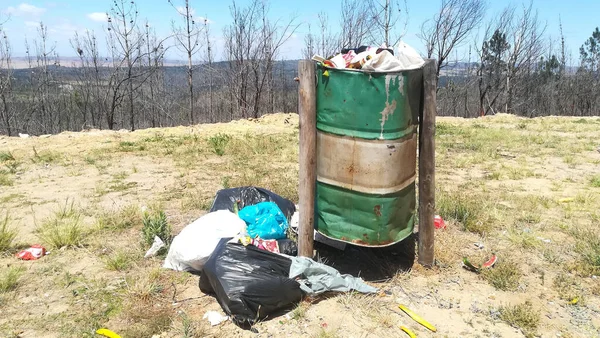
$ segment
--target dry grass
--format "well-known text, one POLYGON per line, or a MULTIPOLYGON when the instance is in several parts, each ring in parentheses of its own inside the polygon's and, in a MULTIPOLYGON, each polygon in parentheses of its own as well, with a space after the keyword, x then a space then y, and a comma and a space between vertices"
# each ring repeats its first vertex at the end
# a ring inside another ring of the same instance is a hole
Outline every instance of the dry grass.
POLYGON ((59 209, 55 211, 53 215, 43 220, 41 225, 36 228, 37 235, 44 243, 52 248, 59 249, 65 247, 75 248, 82 245, 87 234, 82 223, 82 214, 74 205, 73 200, 71 203, 67 200, 64 205, 59 207, 59 209))
POLYGON ((532 303, 529 301, 512 306, 504 306, 499 309, 501 319, 514 327, 521 329, 526 337, 534 337, 539 326, 540 322, 540 312, 534 308, 532 303))
POLYGON ((97 217, 97 228, 100 230, 104 230, 121 231, 138 226, 142 224, 142 214, 139 207, 133 204, 124 207, 117 211, 110 211, 102 213, 97 217))
POLYGON ((23 267, 16 267, 12 267, 4 268, 0 271, 0 294, 6 293, 15 290, 19 284, 20 278, 24 271, 23 267))
POLYGON ((134 265, 135 261, 135 255, 130 252, 122 250, 117 250, 109 255, 105 259, 105 265, 108 270, 118 271, 122 271, 130 269, 134 265))
MULTIPOLYGON (((163 210, 169 216, 167 224, 177 231, 208 209, 217 189, 249 184, 264 187, 297 202, 298 152, 298 125, 267 124, 268 117, 254 121, 240 121, 225 125, 184 127, 121 133, 104 131, 42 139, 34 138, 27 142, 3 138, 11 152, 0 152, 0 172, 13 186, 0 186, 0 201, 17 217, 20 241, 33 242, 31 204, 36 215, 48 215, 56 201, 73 198, 86 208, 75 213, 54 211, 46 220, 78 220, 83 238, 70 250, 56 250, 21 273, 20 280, 40 280, 44 288, 21 282, 15 292, 7 292, 0 300, 25 295, 38 298, 45 312, 61 308, 67 309, 57 314, 30 313, 9 302, 2 305, 4 324, 0 324, 0 336, 8 336, 24 327, 29 329, 22 336, 88 336, 99 327, 108 326, 123 336, 149 337, 153 335, 191 337, 247 335, 229 323, 211 329, 202 317, 206 310, 218 308, 215 299, 198 293, 197 278, 188 274, 162 271, 159 258, 143 260, 140 244, 143 214, 136 205, 163 204, 150 210, 163 210), (56 186, 69 188, 83 180, 85 192, 56 189, 46 196, 38 190, 41 185, 51 190, 56 186), (96 224, 89 236, 84 223, 96 224)), ((490 328, 487 308, 496 308, 498 300, 521 298, 523 286, 532 294, 531 307, 523 304, 501 308, 502 320, 531 334, 586 337, 591 335, 576 324, 562 327, 557 318, 567 323, 578 319, 569 312, 591 313, 598 301, 600 289, 589 276, 597 273, 597 233, 594 227, 599 221, 597 190, 598 164, 600 160, 591 140, 600 132, 600 123, 582 123, 566 118, 519 119, 505 115, 471 120, 439 118, 437 140, 437 163, 438 209, 449 228, 435 231, 437 269, 423 269, 416 264, 409 273, 377 285, 387 293, 375 297, 349 293, 315 302, 307 312, 303 303, 289 314, 296 320, 268 320, 257 325, 260 334, 306 337, 388 336, 398 334, 398 315, 394 311, 400 298, 432 322, 448 308, 442 300, 462 298, 467 292, 480 301, 480 311, 454 317, 435 323, 446 336, 515 336, 514 329, 502 323, 490 328), (493 253, 501 259, 496 267, 479 275, 460 268, 462 256, 480 264, 493 253), (467 287, 484 282, 496 287, 490 298, 489 287, 467 287), (536 308, 541 310, 541 320, 534 330, 536 308), (580 300, 576 306, 568 305, 573 296, 580 300), (561 306, 545 306, 550 301, 561 306), (325 321, 329 327, 318 328, 325 321)), ((16 264, 12 255, 0 255, 1 275, 5 266, 16 264)))
POLYGON ((15 228, 10 225, 11 219, 8 212, 6 212, 3 218, 0 214, 0 252, 6 251, 11 249, 14 240, 19 232, 15 228))
POLYGON ((467 231, 484 235, 484 234, 489 233, 492 228, 492 224, 489 215, 485 210, 487 202, 484 197, 479 196, 472 194, 468 194, 461 192, 451 192, 439 191, 436 195, 436 206, 439 214, 443 219, 457 222, 467 231))
MULTIPOLYGON (((483 278, 488 281, 491 285, 500 290, 507 291, 516 291, 523 274, 521 270, 514 261, 500 260, 493 268, 485 270, 482 273, 483 278)), ((508 254, 506 257, 510 257, 508 254)))
POLYGON ((123 335, 127 337, 150 337, 155 334, 160 334, 170 328, 173 318, 175 314, 170 305, 170 302, 167 297, 172 292, 170 287, 166 285, 166 281, 156 276, 142 276, 134 281, 129 282, 123 309, 119 316, 121 318, 129 323, 128 327, 123 331, 123 335))

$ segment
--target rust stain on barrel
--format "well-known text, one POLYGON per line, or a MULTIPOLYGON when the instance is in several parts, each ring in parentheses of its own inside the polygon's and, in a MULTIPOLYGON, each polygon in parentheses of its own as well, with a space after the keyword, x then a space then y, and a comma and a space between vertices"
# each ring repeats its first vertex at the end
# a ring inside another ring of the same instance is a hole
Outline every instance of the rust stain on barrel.
POLYGON ((373 209, 375 214, 377 217, 381 217, 382 216, 381 211, 381 206, 379 205, 375 205, 373 209))

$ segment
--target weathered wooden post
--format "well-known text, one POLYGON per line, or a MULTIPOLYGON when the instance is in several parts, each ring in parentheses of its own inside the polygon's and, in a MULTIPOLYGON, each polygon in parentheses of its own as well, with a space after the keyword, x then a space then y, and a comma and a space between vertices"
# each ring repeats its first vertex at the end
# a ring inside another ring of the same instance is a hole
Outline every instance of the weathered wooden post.
POLYGON ((424 67, 423 78, 423 107, 420 113, 419 126, 419 181, 418 185, 419 193, 419 216, 418 261, 421 265, 429 267, 433 266, 434 262, 434 224, 435 202, 435 139, 436 93, 437 82, 436 75, 436 60, 432 59, 427 59, 424 67))
POLYGON ((298 187, 300 209, 299 228, 298 237, 299 255, 313 258, 314 226, 315 202, 316 176, 316 95, 315 88, 316 82, 314 61, 308 60, 301 60, 298 67, 299 89, 298 95, 299 99, 298 105, 299 121, 299 189, 298 187))

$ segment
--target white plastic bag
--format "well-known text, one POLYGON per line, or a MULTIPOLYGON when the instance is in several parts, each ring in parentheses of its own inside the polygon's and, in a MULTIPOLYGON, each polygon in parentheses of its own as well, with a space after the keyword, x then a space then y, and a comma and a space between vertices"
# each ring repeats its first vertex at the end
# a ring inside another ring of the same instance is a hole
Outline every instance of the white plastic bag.
POLYGON ((188 225, 174 238, 164 263, 163 267, 179 271, 195 271, 199 272, 222 238, 234 237, 246 228, 246 224, 237 215, 227 210, 219 210, 205 215, 188 225))
POLYGON ((375 55, 373 55, 371 59, 366 62, 362 68, 363 71, 392 72, 415 69, 422 67, 426 61, 412 48, 403 42, 400 42, 396 49, 396 56, 385 50, 375 55))
POLYGON ((163 248, 165 245, 165 243, 157 236, 155 236, 154 241, 151 247, 146 253, 144 257, 144 258, 148 258, 153 257, 157 254, 159 250, 163 248))

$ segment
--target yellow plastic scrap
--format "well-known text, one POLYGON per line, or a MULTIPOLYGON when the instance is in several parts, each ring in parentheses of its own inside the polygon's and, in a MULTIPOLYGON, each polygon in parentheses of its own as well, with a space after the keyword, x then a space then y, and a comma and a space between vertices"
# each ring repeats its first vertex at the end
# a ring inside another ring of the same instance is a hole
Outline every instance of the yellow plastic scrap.
POLYGON ((414 320, 418 323, 422 325, 433 332, 437 331, 435 327, 431 324, 412 311, 400 303, 399 308, 414 320))
POLYGON ((110 330, 103 328, 102 329, 98 329, 96 332, 96 334, 106 337, 111 338, 121 338, 121 336, 110 330))
POLYGON ((416 334, 411 330, 408 328, 404 326, 400 326, 401 330, 408 334, 410 338, 417 338, 416 334))
POLYGON ((574 297, 576 298, 573 298, 570 302, 571 305, 576 305, 579 301, 579 297, 574 297))
POLYGON ((323 72, 323 76, 328 77, 330 76, 328 75, 330 75, 328 70, 326 70, 323 72))
POLYGON ((559 199, 559 202, 564 203, 569 203, 574 201, 574 198, 570 197, 568 198, 563 198, 559 199))

